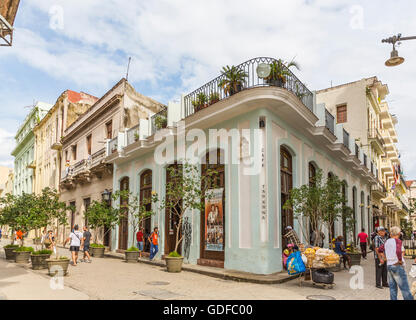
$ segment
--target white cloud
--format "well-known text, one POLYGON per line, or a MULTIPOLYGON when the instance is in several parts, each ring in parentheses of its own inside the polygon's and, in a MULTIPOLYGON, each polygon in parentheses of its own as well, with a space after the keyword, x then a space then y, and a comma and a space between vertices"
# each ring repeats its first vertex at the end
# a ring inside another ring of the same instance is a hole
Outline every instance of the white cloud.
POLYGON ((14 134, 5 130, 2 128, 0 128, 0 146, 2 146, 0 149, 0 165, 2 166, 13 167, 13 161, 10 157, 10 153, 11 153, 14 147, 14 134))
POLYGON ((217 75, 222 65, 239 63, 256 56, 269 56, 290 59, 295 56, 303 69, 296 75, 312 89, 318 89, 329 86, 332 80, 334 85, 375 75, 389 86, 391 104, 399 118, 398 132, 403 163, 408 175, 416 177, 416 154, 411 152, 415 133, 416 114, 412 96, 416 63, 416 41, 403 42, 399 52, 407 58, 406 64, 398 68, 388 69, 383 64, 391 49, 389 45, 380 43, 382 38, 401 32, 405 35, 414 35, 416 24, 413 14, 416 9, 416 4, 397 0, 392 7, 391 1, 369 1, 362 5, 349 0, 294 0, 290 1, 194 0, 157 1, 93 0, 38 0, 22 3, 18 13, 14 47, 7 51, 0 51, 0 55, 15 55, 22 61, 58 79, 65 77, 80 86, 90 87, 97 86, 104 92, 125 73, 127 57, 133 56, 129 79, 139 91, 142 86, 150 87, 155 96, 166 100, 195 89, 217 75), (64 13, 64 29, 50 30, 48 20, 36 20, 40 14, 46 16, 53 5, 61 5, 64 13), (362 7, 363 29, 355 29, 351 27, 357 5, 362 7), (171 79, 180 79, 174 88, 171 79), (25 19, 19 24, 19 15, 24 15, 25 19))

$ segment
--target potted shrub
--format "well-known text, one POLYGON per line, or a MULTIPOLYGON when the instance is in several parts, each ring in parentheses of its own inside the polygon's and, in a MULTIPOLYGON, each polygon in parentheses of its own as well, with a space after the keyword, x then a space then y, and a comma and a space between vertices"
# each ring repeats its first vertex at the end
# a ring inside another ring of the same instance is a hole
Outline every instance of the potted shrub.
POLYGON ((125 260, 127 263, 136 262, 138 261, 139 253, 139 249, 136 247, 132 246, 127 250, 125 252, 125 260))
POLYGON ((140 137, 138 132, 136 131, 134 134, 134 140, 137 141, 138 141, 140 137))
POLYGON ((155 118, 155 125, 158 130, 159 130, 166 127, 167 125, 167 121, 166 117, 160 116, 162 115, 157 115, 155 118))
MULTIPOLYGON (((103 235, 103 239, 106 234, 118 224, 120 220, 120 210, 109 205, 109 202, 104 200, 100 201, 94 201, 85 212, 85 217, 87 220, 89 225, 94 231, 94 243, 91 243, 90 248, 90 254, 96 258, 104 258, 105 246, 99 243, 98 239, 99 231, 107 229, 107 230, 103 235)), ((115 199, 115 196, 112 197, 115 199)))
POLYGON ((283 87, 287 81, 287 77, 291 75, 290 71, 288 70, 292 67, 294 67, 299 70, 300 69, 298 63, 293 60, 289 62, 285 62, 281 59, 276 60, 270 64, 271 71, 268 77, 264 79, 267 83, 274 86, 283 87))
POLYGON ((195 112, 196 112, 204 108, 208 107, 208 98, 205 93, 201 92, 202 93, 198 93, 196 97, 196 100, 192 101, 193 107, 194 105, 195 112))
POLYGON ((201 211, 205 209, 205 203, 202 199, 211 199, 215 194, 209 190, 215 188, 218 177, 218 172, 209 168, 202 177, 199 173, 199 169, 197 165, 186 163, 176 166, 167 168, 167 174, 170 178, 166 185, 166 194, 164 198, 160 200, 155 192, 152 195, 152 201, 159 204, 159 209, 163 212, 169 212, 176 223, 175 232, 175 245, 174 249, 165 259, 168 272, 181 272, 184 257, 178 253, 178 249, 184 237, 184 233, 181 232, 186 212, 201 211))
POLYGON ((5 246, 4 245, 5 257, 6 255, 6 260, 15 260, 15 254, 14 250, 16 250, 19 246, 16 244, 10 244, 5 246))
POLYGON ((15 262, 21 264, 25 264, 29 263, 30 255, 35 250, 31 247, 20 246, 14 250, 15 256, 15 262))
POLYGON ((222 80, 219 82, 218 87, 222 89, 226 95, 230 96, 242 90, 246 81, 247 75, 245 71, 238 67, 233 66, 229 67, 228 64, 221 72, 223 76, 222 80))
POLYGON ((346 249, 348 253, 348 254, 351 258, 351 265, 360 265, 361 258, 362 254, 361 253, 354 245, 350 244, 348 244, 346 249))
POLYGON ((90 254, 96 258, 104 258, 105 246, 101 244, 94 243, 90 245, 90 254))
POLYGON ((59 256, 61 257, 55 256, 57 257, 47 259, 45 260, 47 264, 48 272, 49 276, 54 276, 57 274, 67 275, 68 273, 68 269, 70 260, 69 258, 64 256, 59 256))
POLYGON ((211 105, 219 101, 220 100, 220 96, 219 93, 215 92, 214 92, 210 94, 209 99, 209 104, 211 105))
POLYGON ((44 249, 45 250, 40 250, 32 252, 30 256, 31 257, 32 267, 33 270, 37 270, 46 269, 47 267, 47 265, 46 260, 49 259, 53 251, 44 249))

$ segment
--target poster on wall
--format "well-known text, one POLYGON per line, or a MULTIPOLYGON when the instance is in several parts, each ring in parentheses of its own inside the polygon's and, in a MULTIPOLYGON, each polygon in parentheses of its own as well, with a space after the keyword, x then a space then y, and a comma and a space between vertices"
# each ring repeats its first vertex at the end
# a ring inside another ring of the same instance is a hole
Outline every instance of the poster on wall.
POLYGON ((205 192, 210 195, 205 198, 205 250, 210 251, 224 251, 224 230, 223 207, 223 194, 224 188, 219 188, 217 189, 210 189, 205 192))

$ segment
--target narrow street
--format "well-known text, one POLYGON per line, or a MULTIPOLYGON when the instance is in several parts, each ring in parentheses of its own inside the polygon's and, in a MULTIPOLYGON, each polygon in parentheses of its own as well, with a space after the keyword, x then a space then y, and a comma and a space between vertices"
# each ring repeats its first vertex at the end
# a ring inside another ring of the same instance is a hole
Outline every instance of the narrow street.
MULTIPOLYGON (((350 280, 353 275, 345 271, 335 272, 335 279, 336 286, 332 289, 315 288, 309 283, 304 283, 301 288, 298 278, 282 284, 268 285, 238 282, 218 279, 199 274, 188 272, 184 272, 177 274, 167 273, 164 268, 141 263, 133 264, 127 264, 123 260, 112 258, 94 259, 92 263, 79 263, 77 267, 70 266, 69 275, 64 278, 64 290, 55 290, 50 287, 51 278, 47 274, 46 270, 35 271, 30 269, 30 264, 23 266, 7 262, 4 257, 3 241, 0 246, 0 299, 72 299, 76 300, 95 299, 109 299, 146 300, 150 299, 167 300, 199 299, 214 300, 228 300, 235 299, 250 300, 263 299, 270 300, 277 299, 302 300, 311 295, 323 295, 332 297, 336 299, 352 299, 356 300, 369 299, 389 299, 389 288, 377 289, 374 285, 374 261, 372 255, 362 262, 364 277, 364 289, 350 289, 350 280)), ((69 249, 59 249, 59 254, 69 256, 69 249)), ((407 270, 411 265, 411 260, 407 260, 407 270)))

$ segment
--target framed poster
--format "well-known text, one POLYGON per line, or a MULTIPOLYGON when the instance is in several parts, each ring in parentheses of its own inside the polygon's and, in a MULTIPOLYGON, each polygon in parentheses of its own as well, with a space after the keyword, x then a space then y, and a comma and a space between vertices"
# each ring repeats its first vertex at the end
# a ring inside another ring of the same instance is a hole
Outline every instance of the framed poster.
POLYGON ((224 237, 223 200, 223 196, 224 188, 220 188, 216 189, 210 189, 206 191, 207 196, 205 198, 205 250, 210 251, 224 251, 224 237))

